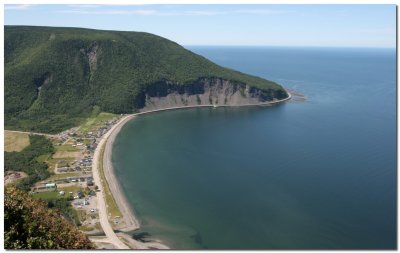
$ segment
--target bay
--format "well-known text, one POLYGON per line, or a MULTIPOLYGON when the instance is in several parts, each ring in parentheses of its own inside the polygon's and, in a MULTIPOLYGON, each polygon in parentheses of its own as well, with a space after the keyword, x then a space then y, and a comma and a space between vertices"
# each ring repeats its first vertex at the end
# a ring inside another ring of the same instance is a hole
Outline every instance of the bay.
POLYGON ((139 116, 125 125, 115 140, 112 157, 115 172, 123 190, 141 223, 141 231, 161 240, 174 249, 396 249, 396 53, 394 49, 249 47, 187 47, 191 50, 223 66, 275 81, 306 96, 306 102, 290 102, 271 107, 237 108, 201 108, 169 111, 139 116))

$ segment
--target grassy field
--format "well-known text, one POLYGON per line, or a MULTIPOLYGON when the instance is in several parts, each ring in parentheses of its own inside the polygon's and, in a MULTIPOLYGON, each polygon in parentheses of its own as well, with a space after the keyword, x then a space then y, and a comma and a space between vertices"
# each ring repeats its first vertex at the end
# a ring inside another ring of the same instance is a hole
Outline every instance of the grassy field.
POLYGON ((117 114, 108 113, 104 112, 102 112, 97 115, 98 116, 88 118, 84 124, 82 124, 79 130, 84 134, 85 134, 99 128, 101 126, 108 121, 118 116, 117 115, 117 114))
MULTIPOLYGON (((95 225, 88 225, 77 227, 81 230, 87 232, 87 231, 91 231, 95 229, 99 231, 103 231, 102 227, 101 227, 100 223, 96 223, 95 225)), ((107 238, 104 236, 96 236, 96 238, 101 239, 107 238)))
POLYGON ((30 144, 29 138, 29 134, 27 133, 20 133, 12 132, 5 130, 4 133, 4 150, 7 152, 17 151, 18 152, 22 150, 30 144))
POLYGON ((105 147, 103 145, 100 155, 99 168, 99 172, 103 187, 107 208, 107 213, 112 215, 110 216, 113 217, 118 216, 122 217, 122 215, 111 192, 110 190, 104 174, 103 166, 103 162, 104 152, 105 147))
POLYGON ((83 190, 83 188, 78 185, 72 185, 74 186, 69 186, 65 187, 59 186, 58 189, 64 191, 65 191, 66 195, 70 192, 76 192, 80 190, 83 190))
POLYGON ((75 152, 79 151, 81 150, 69 144, 64 144, 66 145, 56 145, 55 148, 58 153, 58 151, 75 152))
POLYGON ((67 165, 67 163, 70 164, 76 159, 72 158, 52 158, 47 161, 47 162, 52 169, 53 171, 55 167, 55 166, 57 163, 59 164, 58 167, 62 167, 67 165))
POLYGON ((95 229, 94 226, 91 226, 85 225, 83 226, 79 226, 78 228, 82 231, 86 232, 93 231, 95 229))
POLYGON ((45 180, 54 180, 62 178, 71 177, 75 177, 80 175, 80 173, 78 172, 69 172, 71 173, 67 173, 57 174, 53 175, 47 179, 45 180))
POLYGON ((53 156, 53 158, 58 159, 71 158, 75 159, 79 157, 81 153, 80 151, 74 151, 76 152, 70 151, 57 151, 53 156))
POLYGON ((48 161, 50 158, 51 160, 51 154, 46 154, 42 155, 36 158, 36 160, 40 163, 42 163, 48 161))
POLYGON ((91 144, 91 140, 90 139, 87 139, 83 140, 83 142, 86 146, 87 145, 91 144))
POLYGON ((58 191, 49 191, 47 192, 40 192, 32 194, 32 197, 36 199, 48 200, 60 198, 63 198, 63 196, 60 196, 58 191))
POLYGON ((37 161, 41 162, 45 162, 48 164, 49 168, 49 172, 54 172, 55 166, 58 162, 58 167, 62 167, 66 166, 67 163, 70 164, 79 157, 81 151, 75 147, 72 147, 72 145, 64 144, 66 145, 61 145, 61 146, 54 143, 53 144, 56 152, 51 156, 49 155, 45 155, 38 157, 37 161))

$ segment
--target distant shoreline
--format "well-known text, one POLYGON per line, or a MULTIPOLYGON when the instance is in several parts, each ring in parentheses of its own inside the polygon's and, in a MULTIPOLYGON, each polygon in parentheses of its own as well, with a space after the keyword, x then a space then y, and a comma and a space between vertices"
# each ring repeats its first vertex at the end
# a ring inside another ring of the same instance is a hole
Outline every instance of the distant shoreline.
MULTIPOLYGON (((122 191, 121 187, 117 178, 115 175, 112 163, 112 149, 115 139, 122 128, 127 122, 135 118, 136 116, 146 114, 170 110, 183 109, 207 107, 237 107, 260 106, 268 106, 278 104, 286 101, 292 98, 292 94, 287 91, 288 97, 284 99, 256 104, 232 105, 204 105, 186 106, 172 107, 141 112, 133 114, 126 115, 119 120, 115 126, 111 128, 107 138, 104 143, 105 147, 103 158, 103 171, 109 188, 126 224, 126 228, 122 229, 127 231, 139 229, 140 228, 140 224, 134 212, 128 202, 125 195, 122 191)), ((165 245, 161 244, 161 242, 157 242, 141 243, 137 241, 136 242, 145 246, 160 248, 169 248, 165 245)))

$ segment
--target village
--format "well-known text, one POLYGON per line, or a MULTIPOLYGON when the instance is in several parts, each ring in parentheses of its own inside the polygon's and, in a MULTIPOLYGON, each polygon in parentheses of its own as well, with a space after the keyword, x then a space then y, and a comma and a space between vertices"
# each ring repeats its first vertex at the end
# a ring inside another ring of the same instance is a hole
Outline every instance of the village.
MULTIPOLYGON (((45 162, 49 165, 49 169, 52 175, 44 181, 38 182, 31 188, 31 193, 35 198, 44 200, 65 199, 70 202, 76 213, 74 223, 78 225, 79 229, 90 235, 99 235, 103 234, 99 219, 96 194, 99 188, 94 182, 92 171, 93 154, 96 149, 100 138, 121 118, 117 115, 112 114, 101 115, 79 127, 69 129, 56 135, 51 137, 54 146, 56 151, 51 157, 44 158, 45 162)), ((113 217, 117 225, 118 223, 118 217, 113 217)))

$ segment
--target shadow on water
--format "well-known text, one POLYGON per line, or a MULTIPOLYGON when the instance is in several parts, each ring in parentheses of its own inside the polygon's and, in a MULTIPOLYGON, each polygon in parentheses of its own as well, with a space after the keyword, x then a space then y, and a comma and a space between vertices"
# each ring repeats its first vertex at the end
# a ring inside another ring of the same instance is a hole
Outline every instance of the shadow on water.
POLYGON ((201 235, 198 233, 195 234, 190 236, 191 239, 202 248, 204 249, 208 249, 208 247, 207 246, 203 244, 203 240, 201 235))
POLYGON ((132 234, 132 238, 135 240, 146 243, 146 242, 150 242, 152 241, 148 239, 151 235, 150 233, 146 232, 138 232, 140 233, 136 233, 132 234))

